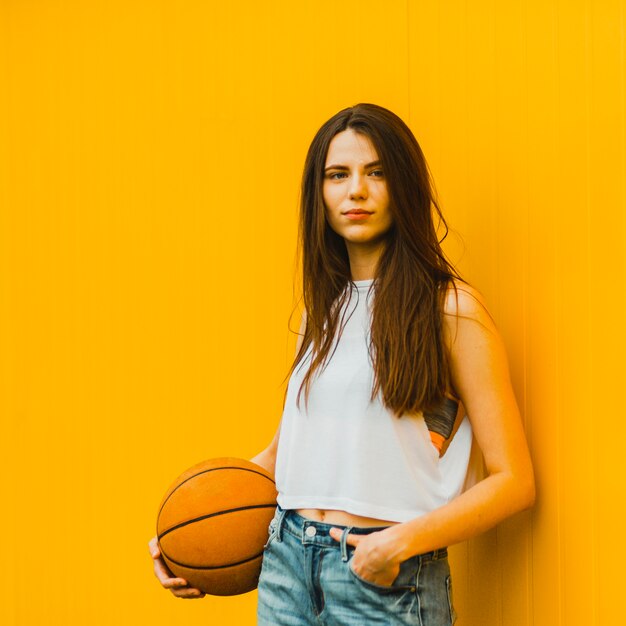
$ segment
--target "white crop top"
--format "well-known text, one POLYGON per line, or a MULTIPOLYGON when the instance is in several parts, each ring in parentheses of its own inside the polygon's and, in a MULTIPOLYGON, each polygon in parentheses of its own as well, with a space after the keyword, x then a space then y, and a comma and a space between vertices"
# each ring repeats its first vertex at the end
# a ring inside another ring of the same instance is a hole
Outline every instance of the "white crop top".
POLYGON ((311 346, 290 377, 282 419, 275 469, 278 503, 284 509, 307 508, 342 510, 357 515, 388 521, 403 522, 442 506, 463 491, 475 477, 469 470, 471 458, 477 460, 470 423, 465 415, 442 458, 433 443, 422 413, 395 417, 381 402, 382 392, 370 403, 374 374, 368 351, 373 279, 354 281, 356 289, 349 284, 350 296, 345 305, 347 321, 335 351, 325 368, 312 379, 307 412, 303 388, 300 400, 301 411, 296 406, 296 397, 311 356, 311 346))

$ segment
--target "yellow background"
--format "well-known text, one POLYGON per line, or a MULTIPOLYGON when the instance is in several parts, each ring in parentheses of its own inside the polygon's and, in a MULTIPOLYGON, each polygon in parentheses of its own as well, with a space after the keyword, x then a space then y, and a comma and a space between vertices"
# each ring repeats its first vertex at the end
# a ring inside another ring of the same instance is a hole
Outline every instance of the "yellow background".
POLYGON ((603 626, 621 623, 625 422, 619 397, 624 388, 626 264, 625 2, 617 0, 397 1, 238 2, 139 0, 93 1, 0 0, 0 413, 1 419, 0 622, 7 625, 255 624, 256 591, 241 597, 180 601, 161 589, 153 576, 147 548, 160 498, 172 480, 189 465, 216 455, 251 457, 268 444, 280 419, 285 375, 294 350, 293 284, 299 182, 306 149, 317 128, 336 111, 361 100, 394 109, 412 127, 429 161, 452 232, 444 245, 462 273, 484 293, 508 347, 513 381, 525 422, 537 473, 537 507, 452 550, 455 602, 462 626, 603 626))

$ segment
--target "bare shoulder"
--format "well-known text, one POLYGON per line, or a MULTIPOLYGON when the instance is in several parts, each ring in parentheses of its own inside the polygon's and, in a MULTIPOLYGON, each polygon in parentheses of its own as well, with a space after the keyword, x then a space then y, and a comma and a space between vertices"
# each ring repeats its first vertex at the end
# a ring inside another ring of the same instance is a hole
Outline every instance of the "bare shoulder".
POLYGON ((303 341, 306 328, 306 323, 307 317, 306 308, 302 312, 301 322, 296 343, 296 356, 299 352, 300 348, 303 341))
POLYGON ((483 294, 476 288, 464 282, 454 278, 447 286, 446 290, 445 307, 444 314, 451 316, 461 315, 466 316, 471 316, 479 314, 480 309, 486 310, 487 306, 483 294))
POLYGON ((444 308, 444 329, 453 336, 449 339, 454 338, 464 324, 475 322, 485 330, 497 335, 496 325, 489 311, 488 305, 482 293, 474 287, 457 279, 453 279, 454 284, 450 283, 447 287, 444 308))

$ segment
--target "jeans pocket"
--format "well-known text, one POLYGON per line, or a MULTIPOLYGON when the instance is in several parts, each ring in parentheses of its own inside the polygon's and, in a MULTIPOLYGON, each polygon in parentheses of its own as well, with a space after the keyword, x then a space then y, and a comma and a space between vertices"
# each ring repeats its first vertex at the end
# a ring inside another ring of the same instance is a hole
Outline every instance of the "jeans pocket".
POLYGON ((449 612, 450 618, 450 624, 453 625, 456 621, 456 613, 454 607, 453 601, 452 586, 451 576, 449 574, 446 578, 446 586, 448 605, 449 612))
POLYGON ((267 550, 272 542, 277 537, 278 533, 278 521, 275 516, 270 522, 268 529, 268 538, 266 542, 263 547, 264 550, 267 550))
POLYGON ((365 579, 359 576, 352 567, 352 558, 347 563, 348 569, 354 580, 361 586, 382 595, 391 594, 401 594, 410 591, 415 591, 415 585, 407 584, 408 581, 404 581, 402 577, 402 571, 390 586, 380 585, 365 579))

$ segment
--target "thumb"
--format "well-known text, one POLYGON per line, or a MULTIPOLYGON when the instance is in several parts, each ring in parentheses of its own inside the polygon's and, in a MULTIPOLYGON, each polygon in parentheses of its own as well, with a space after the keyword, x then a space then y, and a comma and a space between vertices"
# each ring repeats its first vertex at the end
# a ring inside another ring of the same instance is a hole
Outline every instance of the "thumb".
POLYGON ((149 547, 150 553, 153 559, 157 559, 160 555, 160 551, 157 538, 156 536, 151 539, 149 543, 149 547))
MULTIPOLYGON (((350 545, 355 546, 359 543, 361 538, 356 535, 348 533, 346 536, 346 543, 350 545)), ((330 529, 329 534, 335 541, 340 541, 343 531, 338 528, 334 527, 330 529)))

